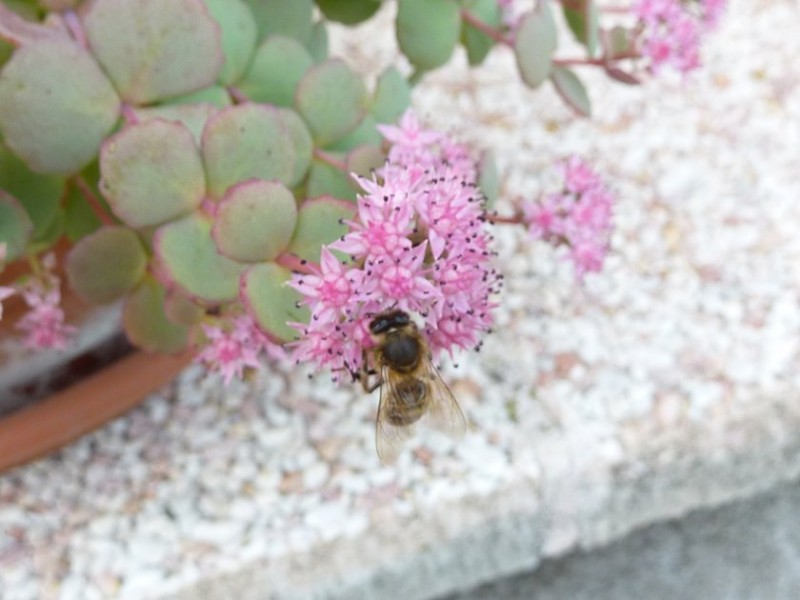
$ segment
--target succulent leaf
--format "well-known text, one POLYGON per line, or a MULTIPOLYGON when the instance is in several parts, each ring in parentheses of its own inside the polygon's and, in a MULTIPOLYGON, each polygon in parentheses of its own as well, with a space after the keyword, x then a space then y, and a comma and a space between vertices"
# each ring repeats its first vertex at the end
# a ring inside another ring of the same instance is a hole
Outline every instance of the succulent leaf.
POLYGON ((368 19, 377 12, 381 5, 381 0, 316 0, 317 6, 328 20, 339 22, 348 25, 355 25, 368 19))
POLYGON ((367 94, 363 79, 341 60, 333 59, 313 67, 306 72, 297 87, 295 102, 298 111, 308 124, 316 143, 321 146, 325 146, 354 130, 367 112, 367 94))
POLYGON ((287 251, 303 259, 319 263, 322 246, 332 243, 346 233, 348 229, 343 220, 353 219, 356 209, 353 203, 327 196, 305 201, 299 208, 296 227, 287 251))
POLYGON ((219 111, 216 105, 209 103, 200 103, 198 104, 168 104, 136 109, 133 111, 139 121, 145 121, 157 119, 179 123, 190 131, 196 145, 200 146, 202 134, 206 124, 211 117, 219 111))
POLYGON ((531 87, 538 87, 548 78, 552 70, 552 56, 557 46, 557 32, 555 22, 548 2, 538 2, 535 9, 522 18, 517 30, 514 46, 518 69, 524 82, 531 87))
POLYGON ((300 183, 305 177, 311 165, 313 153, 313 140, 307 126, 303 120, 294 110, 287 108, 279 108, 280 117, 287 128, 294 147, 295 161, 293 173, 290 179, 287 183, 287 187, 293 187, 300 183))
POLYGON ((609 77, 614 80, 627 85, 639 85, 643 82, 637 77, 631 73, 618 68, 607 62, 604 66, 604 70, 609 77))
POLYGON ((161 99, 190 92, 212 84, 220 73, 224 60, 219 27, 211 16, 202 0, 150 0, 142 3, 129 0, 97 0, 91 3, 84 17, 84 28, 93 53, 113 82, 120 96, 131 104, 146 104, 161 99))
POLYGON ((7 145, 35 172, 68 174, 79 170, 95 157, 102 141, 117 121, 120 108, 119 99, 110 83, 90 54, 68 39, 51 39, 37 42, 17 49, 0 74, 0 129, 7 145))
POLYGON ((236 298, 238 291, 238 280, 243 269, 242 265, 220 254, 211 235, 212 219, 198 211, 188 216, 160 227, 156 232, 154 238, 154 248, 158 263, 164 274, 192 298, 209 303, 225 302, 236 298))
POLYGON ((369 110, 376 123, 395 123, 411 104, 411 89, 409 83, 396 67, 390 66, 378 77, 373 102, 369 110))
POLYGON ((92 304, 104 304, 120 298, 136 286, 145 274, 148 259, 140 239, 133 230, 120 226, 106 226, 83 238, 70 250, 66 262, 66 272, 70 286, 85 302, 92 304))
POLYGON ((199 323, 205 313, 204 309, 192 301, 190 297, 178 289, 173 289, 167 291, 164 303, 165 314, 168 320, 176 324, 190 326, 199 323))
POLYGON ((51 230, 58 213, 64 188, 64 178, 56 175, 39 175, 34 173, 16 156, 7 148, 0 143, 0 189, 4 190, 13 196, 24 208, 33 224, 32 240, 37 242, 44 239, 47 232, 51 230))
POLYGON ((0 5, 0 23, 2 27, 2 38, 17 47, 32 44, 44 39, 64 38, 68 35, 64 28, 55 27, 39 22, 39 8, 33 4, 32 0, 4 0, 0 5))
POLYGON ((624 55, 632 51, 634 47, 634 35, 632 31, 622 26, 615 26, 610 29, 605 37, 605 49, 604 53, 607 58, 613 58, 624 55))
POLYGON ((34 238, 28 246, 28 251, 32 253, 38 253, 50 249, 64 233, 65 223, 65 211, 59 204, 52 213, 52 217, 45 228, 38 234, 34 238))
POLYGON ((591 117, 591 105, 587 90, 581 81, 573 71, 563 66, 555 65, 551 74, 551 78, 556 90, 563 100, 576 112, 580 115, 586 117, 591 117))
POLYGON ((495 157, 493 152, 488 150, 483 152, 480 158, 478 166, 478 185, 484 196, 487 208, 491 208, 499 196, 500 188, 500 175, 497 166, 495 157))
POLYGON ((232 105, 232 100, 228 91, 225 87, 218 85, 213 85, 190 93, 172 97, 160 104, 160 106, 166 106, 190 104, 211 104, 218 108, 225 108, 232 105))
POLYGON ((299 294, 285 283, 292 277, 290 271, 274 263, 263 263, 249 267, 243 275, 241 282, 241 298, 247 310, 263 330, 284 341, 288 341, 296 338, 296 330, 288 326, 286 322, 303 322, 308 320, 309 314, 307 307, 298 307, 299 294))
POLYGON ((127 127, 108 139, 103 145, 100 157, 101 179, 100 188, 114 213, 124 222, 134 228, 160 224, 187 214, 199 206, 205 192, 205 177, 202 163, 191 132, 180 123, 158 119, 136 123, 127 127))
POLYGON ((65 220, 64 228, 65 234, 71 242, 75 242, 97 230, 103 224, 76 186, 71 186, 69 190, 64 204, 65 220))
MULTIPOLYGON (((341 199, 355 200, 356 194, 351 177, 340 169, 329 164, 315 157, 312 161, 306 184, 306 196, 312 198, 328 195, 341 199)), ((346 155, 340 154, 334 154, 336 158, 344 159, 346 155)))
POLYGON ((311 56, 306 48, 294 38, 281 35, 273 35, 262 43, 256 51, 249 69, 238 87, 252 101, 288 107, 292 106, 297 85, 306 71, 313 63, 311 56))
POLYGON ((336 151, 349 151, 360 146, 367 144, 375 146, 379 146, 383 143, 383 139, 376 127, 376 122, 373 116, 368 113, 364 117, 359 125, 353 131, 329 145, 326 149, 336 151))
POLYGON ((165 289, 151 277, 147 277, 127 298, 123 310, 123 327, 130 341, 136 346, 148 352, 168 353, 176 353, 185 348, 189 341, 190 328, 185 325, 177 324, 168 319, 165 310, 165 289))
POLYGON ((305 44, 315 64, 322 62, 328 58, 329 50, 329 43, 327 29, 322 21, 314 23, 309 36, 305 44))
POLYGON ((211 15, 219 25, 222 37, 222 48, 224 57, 224 63, 217 80, 224 85, 230 85, 237 82, 247 68, 256 46, 258 33, 254 16, 249 6, 240 0, 204 0, 211 15))
MULTIPOLYGON (((469 64, 474 66, 482 63, 494 45, 494 40, 485 33, 477 29, 470 24, 465 22, 462 30, 461 41, 467 52, 469 64)), ((497 0, 464 0, 463 8, 491 27, 496 28, 502 26, 502 15, 497 0)))
POLYGON ((274 260, 287 247, 295 227, 297 216, 297 210, 294 196, 286 187, 279 183, 260 180, 252 180, 231 186, 220 202, 212 232, 218 248, 223 255, 241 262, 258 262, 274 260))
POLYGON ((208 180, 208 192, 214 198, 219 200, 230 186, 254 178, 268 180, 274 179, 284 183, 292 181, 295 169, 295 151, 292 137, 278 110, 274 107, 247 103, 221 110, 208 121, 202 136, 202 154, 208 180))
MULTIPOLYGON (((363 177, 370 178, 373 171, 383 166, 386 160, 386 156, 379 146, 367 144, 358 147, 349 152, 346 158, 347 169, 349 173, 354 173, 363 177)), ((351 178, 351 183, 358 192, 362 190, 355 180, 351 178)))
POLYGON ((287 35, 304 42, 308 39, 312 28, 313 6, 313 0, 246 0, 253 12, 257 24, 260 41, 274 34, 287 35))
POLYGON ((13 196, 0 189, 0 243, 6 243, 6 261, 12 261, 23 255, 30 240, 33 230, 33 225, 24 208, 13 196))
POLYGON ((600 33, 598 9, 594 0, 569 0, 562 3, 563 10, 566 22, 577 40, 585 46, 590 57, 594 57, 597 51, 600 33))
POLYGON ((459 40, 461 29, 460 8, 455 0, 400 0, 396 22, 396 33, 400 48, 412 64, 422 71, 432 70, 446 63, 450 58, 459 40))

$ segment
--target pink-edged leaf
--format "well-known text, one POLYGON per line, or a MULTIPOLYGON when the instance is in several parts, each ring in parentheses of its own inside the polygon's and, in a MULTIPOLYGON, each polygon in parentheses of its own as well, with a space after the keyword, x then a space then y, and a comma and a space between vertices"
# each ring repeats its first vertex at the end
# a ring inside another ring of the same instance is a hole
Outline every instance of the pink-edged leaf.
POLYGON ((13 261, 24 253, 33 231, 33 225, 24 208, 14 197, 0 189, 0 243, 6 243, 6 252, 5 261, 13 261))
POLYGON ((591 105, 586 88, 575 74, 575 73, 566 67, 555 65, 551 74, 551 79, 558 93, 565 102, 577 113, 582 116, 587 117, 591 116, 591 105))
POLYGON ((137 285, 145 274, 148 259, 141 241, 135 232, 125 227, 115 226, 106 226, 83 238, 72 248, 67 257, 66 271, 70 287, 86 302, 92 304, 101 304, 110 302, 123 296, 137 285))
POLYGON ((46 24, 38 23, 27 20, 0 2, 0 37, 18 46, 29 44, 45 39, 68 39, 69 35, 65 27, 63 27, 60 21, 50 21, 46 24))
POLYGON ((629 85, 639 85, 642 83, 640 79, 628 72, 608 64, 604 66, 605 73, 611 78, 621 83, 629 85))
POLYGON ((179 122, 154 119, 128 126, 110 138, 103 145, 100 158, 102 178, 99 186, 114 213, 127 224, 135 228, 160 224, 190 213, 200 204, 205 192, 205 176, 202 163, 191 132, 179 122))
POLYGON ((288 251, 304 259, 315 262, 320 260, 321 247, 338 239, 347 232, 348 227, 342 222, 353 218, 356 208, 353 203, 327 196, 305 201, 299 208, 296 228, 289 246, 288 251))
POLYGON ((201 148, 208 181, 208 189, 210 197, 220 199, 231 185, 252 179, 277 180, 283 183, 293 181, 295 165, 295 148, 292 137, 280 111, 274 107, 247 103, 224 109, 209 119, 202 136, 201 148))
POLYGON ((195 300, 209 304, 224 302, 235 299, 238 293, 239 278, 244 266, 220 254, 211 235, 212 219, 198 211, 188 216, 160 227, 156 232, 154 238, 154 249, 161 274, 195 300))
POLYGON ((78 45, 67 39, 44 39, 17 49, 0 73, 0 128, 6 143, 35 172, 68 174, 84 168, 95 157, 102 141, 116 123, 120 110, 119 99, 110 83, 92 56, 78 45))
POLYGON ((257 262, 273 260, 286 249, 294 231, 297 218, 296 202, 292 193, 280 183, 260 180, 252 180, 229 187, 219 206, 212 232, 218 248, 222 254, 240 262, 257 262))
POLYGON ((93 53, 109 75, 123 99, 132 104, 143 104, 200 89, 213 83, 221 71, 224 60, 220 30, 202 0, 95 0, 83 16, 85 31, 93 53))
POLYGON ((165 310, 165 289, 151 277, 147 277, 137 288, 130 293, 125 302, 123 310, 123 327, 130 341, 136 346, 148 352, 168 354, 176 353, 186 348, 190 340, 191 329, 185 325, 177 324, 168 319, 165 310))
POLYGON ((557 28, 548 2, 538 2, 536 8, 522 18, 515 34, 514 49, 519 72, 524 82, 531 87, 538 87, 548 78, 552 70, 552 57, 557 45, 557 28))
POLYGON ((297 306, 301 296, 292 288, 286 285, 291 276, 290 271, 274 263, 263 263, 249 267, 242 277, 240 297, 249 314, 253 317, 260 327, 281 341, 293 340, 297 334, 286 322, 307 322, 309 318, 308 308, 297 306))

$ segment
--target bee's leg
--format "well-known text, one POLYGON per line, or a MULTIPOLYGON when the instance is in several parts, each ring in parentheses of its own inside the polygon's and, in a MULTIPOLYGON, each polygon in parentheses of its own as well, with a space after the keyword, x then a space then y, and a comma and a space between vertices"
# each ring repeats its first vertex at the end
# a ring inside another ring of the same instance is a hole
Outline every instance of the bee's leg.
POLYGON ((376 371, 368 366, 368 356, 365 350, 362 355, 362 366, 359 378, 361 382, 363 390, 367 393, 371 393, 381 385, 382 381, 379 377, 374 383, 370 384, 370 375, 377 375, 376 371))

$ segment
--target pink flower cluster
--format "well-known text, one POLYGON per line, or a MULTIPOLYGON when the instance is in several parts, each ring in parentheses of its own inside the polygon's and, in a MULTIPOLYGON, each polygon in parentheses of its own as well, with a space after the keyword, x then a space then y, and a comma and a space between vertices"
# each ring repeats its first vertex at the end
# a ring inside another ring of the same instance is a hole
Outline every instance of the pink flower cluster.
POLYGON ((634 4, 633 12, 640 22, 640 52, 649 59, 651 71, 657 72, 669 65, 684 74, 700 66, 699 48, 703 33, 717 24, 728 0, 699 0, 692 2, 683 2, 679 0, 639 0, 634 4))
POLYGON ((418 316, 435 357, 443 351, 478 346, 481 333, 488 330, 492 322, 492 296, 501 281, 491 262, 481 194, 476 186, 476 164, 465 148, 439 132, 423 129, 411 111, 407 111, 397 126, 380 126, 381 133, 392 145, 387 162, 372 180, 358 179, 364 192, 357 200, 357 217, 348 223, 349 233, 322 251, 320 264, 311 266, 311 273, 295 275, 290 284, 304 296, 302 302, 312 310, 310 324, 294 324, 302 336, 294 346, 294 360, 309 361, 332 370, 335 380, 345 371, 355 374, 362 366, 364 349, 373 345, 367 326, 374 315, 394 307, 418 316), (342 263, 334 252, 351 257, 342 263))
POLYGON ((523 206, 524 219, 532 236, 559 245, 567 245, 579 277, 588 272, 600 270, 607 252, 612 222, 613 195, 601 178, 588 164, 578 157, 570 157, 561 166, 564 177, 564 186, 561 191, 546 195, 540 202, 530 202, 523 206))
POLYGON ((30 309, 15 326, 25 334, 24 344, 29 348, 38 350, 45 349, 65 349, 68 339, 77 333, 77 328, 70 325, 65 324, 65 314, 61 307, 60 278, 53 272, 56 265, 55 255, 51 253, 45 256, 41 262, 41 271, 32 279, 18 289, 30 309))
POLYGON ((223 330, 222 326, 202 324, 201 326, 207 338, 207 343, 195 358, 195 362, 205 363, 210 369, 218 372, 222 375, 225 385, 229 384, 233 377, 242 378, 245 369, 260 369, 263 363, 262 354, 275 361, 286 360, 286 354, 282 347, 274 342, 260 330, 251 317, 244 315, 231 320, 229 328, 223 330))
POLYGON ((515 0, 495 0, 500 11, 501 16, 501 20, 504 26, 513 31, 516 29, 520 21, 521 15, 519 11, 519 7, 515 6, 515 0))
POLYGON ((69 338, 77 333, 77 329, 70 325, 65 324, 65 314, 60 305, 61 297, 59 283, 55 278, 55 284, 47 287, 43 286, 38 281, 34 284, 22 289, 21 293, 30 310, 21 318, 16 327, 25 334, 24 344, 29 348, 38 350, 45 349, 64 349, 69 338))
MULTIPOLYGON (((41 262, 41 273, 23 284, 14 286, 0 286, 0 319, 2 319, 2 301, 17 293, 21 295, 30 309, 16 324, 16 328, 25 334, 23 342, 27 348, 36 350, 51 349, 64 349, 70 337, 78 331, 75 327, 65 324, 65 315, 61 305, 60 280, 53 272, 55 265, 55 255, 49 254, 41 262)), ((4 266, 7 254, 7 245, 3 242, 0 246, 0 272, 4 266)))

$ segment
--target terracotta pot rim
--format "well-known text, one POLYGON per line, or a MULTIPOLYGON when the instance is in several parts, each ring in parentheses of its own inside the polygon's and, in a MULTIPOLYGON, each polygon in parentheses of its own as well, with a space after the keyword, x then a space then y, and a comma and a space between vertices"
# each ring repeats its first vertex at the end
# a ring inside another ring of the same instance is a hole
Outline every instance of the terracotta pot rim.
POLYGON ((189 364, 193 356, 191 351, 172 356, 149 354, 136 350, 90 376, 32 406, 18 410, 0 419, 0 473, 42 457, 93 431, 141 403, 148 395, 167 383, 189 364))

